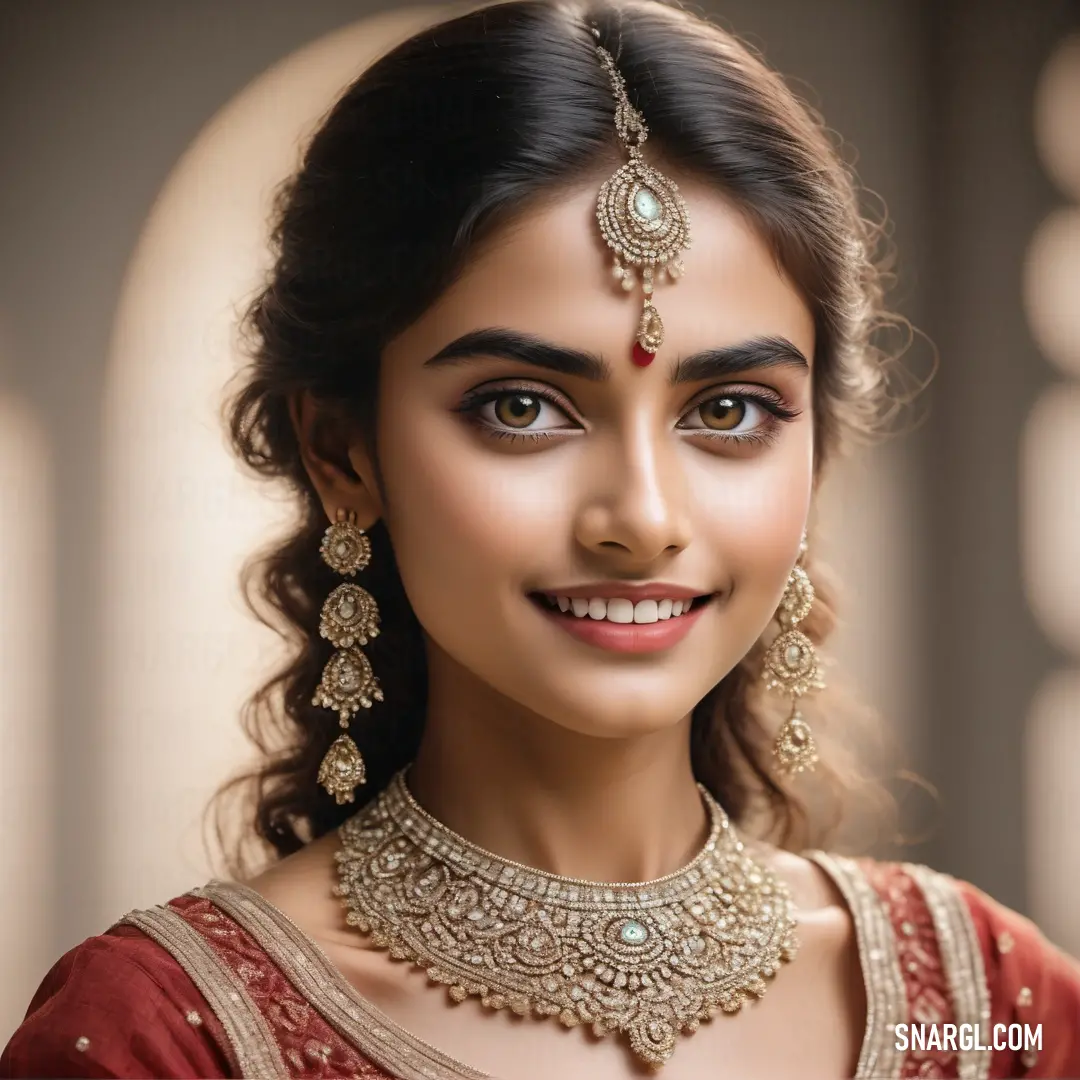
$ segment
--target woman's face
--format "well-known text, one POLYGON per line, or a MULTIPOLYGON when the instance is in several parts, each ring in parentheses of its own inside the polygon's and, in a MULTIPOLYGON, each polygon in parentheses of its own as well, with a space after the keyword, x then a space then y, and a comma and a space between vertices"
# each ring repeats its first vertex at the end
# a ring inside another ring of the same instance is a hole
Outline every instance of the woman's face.
POLYGON ((407 594, 429 639, 429 661, 458 688, 473 685, 576 732, 607 737, 640 734, 677 723, 736 665, 769 624, 796 558, 812 489, 811 375, 814 339, 811 314, 760 238, 721 196, 692 186, 683 188, 694 236, 680 281, 657 283, 654 300, 667 334, 650 367, 634 366, 630 355, 642 306, 640 286, 627 295, 612 276, 610 252, 599 239, 594 214, 599 182, 523 219, 483 250, 445 295, 384 351, 379 410, 379 450, 385 485, 385 516, 407 594), (684 615, 669 601, 696 596, 684 615), (561 612, 559 596, 575 601, 561 612))

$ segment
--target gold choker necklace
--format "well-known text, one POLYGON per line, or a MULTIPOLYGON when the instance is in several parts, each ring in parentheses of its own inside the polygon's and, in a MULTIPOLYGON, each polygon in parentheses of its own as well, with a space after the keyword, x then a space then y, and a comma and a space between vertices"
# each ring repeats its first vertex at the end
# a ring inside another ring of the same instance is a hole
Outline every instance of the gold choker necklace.
POLYGON ((455 1002, 475 994, 486 1007, 558 1019, 567 1026, 589 1024, 597 1036, 623 1032, 636 1055, 658 1067, 672 1056, 678 1034, 693 1032, 718 1009, 734 1013, 750 995, 762 996, 770 977, 797 951, 792 901, 786 885, 748 855, 720 805, 699 785, 713 824, 706 845, 687 866, 652 882, 611 884, 559 877, 499 857, 458 836, 419 806, 406 787, 402 769, 379 796, 340 827, 339 882, 333 889, 347 909, 346 920, 396 959, 407 959, 425 968, 431 981, 447 985, 455 1002))

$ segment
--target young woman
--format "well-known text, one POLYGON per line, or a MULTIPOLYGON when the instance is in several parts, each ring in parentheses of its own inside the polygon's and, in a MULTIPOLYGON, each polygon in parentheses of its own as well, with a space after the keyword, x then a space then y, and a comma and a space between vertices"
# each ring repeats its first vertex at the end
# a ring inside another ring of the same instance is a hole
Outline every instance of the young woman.
POLYGON ((722 30, 654 0, 517 0, 460 16, 403 44, 358 78, 326 119, 280 204, 272 278, 250 309, 256 361, 232 408, 232 432, 243 459, 296 492, 297 530, 263 565, 258 590, 296 646, 291 666, 255 698, 253 715, 267 753, 247 819, 273 859, 253 877, 247 869, 126 919, 67 953, 46 977, 3 1057, 3 1076, 593 1077, 672 1076, 1060 1076, 1080 1074, 1080 971, 1028 922, 966 885, 927 869, 802 851, 838 778, 803 697, 825 703, 817 648, 833 622, 807 532, 819 478, 837 451, 881 416, 884 379, 870 338, 882 315, 871 225, 860 219, 854 185, 818 124, 775 75, 722 30), (1012 1024, 1041 1024, 1041 1047, 1019 1045, 1012 1024))

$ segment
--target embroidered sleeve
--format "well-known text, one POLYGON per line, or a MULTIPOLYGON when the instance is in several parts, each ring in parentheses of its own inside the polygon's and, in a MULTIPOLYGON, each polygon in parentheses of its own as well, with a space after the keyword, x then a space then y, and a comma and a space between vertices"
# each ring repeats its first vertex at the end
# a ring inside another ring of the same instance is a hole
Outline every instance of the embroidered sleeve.
POLYGON ((984 960, 991 997, 992 1024, 1039 1026, 1042 1045, 995 1051, 991 1076, 995 1078, 1012 1077, 1080 1077, 1080 964, 1052 945, 1031 921, 1003 906, 969 883, 955 883, 971 914, 984 960))
POLYGON ((110 933, 89 939, 64 955, 49 971, 31 1001, 26 1017, 0 1056, 0 1077, 190 1077, 223 1078, 233 1075, 223 1045, 222 1035, 205 1001, 181 971, 167 972, 167 959, 150 940, 132 930, 119 927, 110 933))
POLYGON ((153 912, 133 913, 141 916, 138 925, 159 939, 186 967, 232 1029, 227 1033, 244 1075, 330 1080, 337 1077, 353 1080, 389 1080, 388 1075, 360 1053, 339 1031, 335 1030, 279 966, 273 962, 260 942, 209 900, 188 894, 153 912))

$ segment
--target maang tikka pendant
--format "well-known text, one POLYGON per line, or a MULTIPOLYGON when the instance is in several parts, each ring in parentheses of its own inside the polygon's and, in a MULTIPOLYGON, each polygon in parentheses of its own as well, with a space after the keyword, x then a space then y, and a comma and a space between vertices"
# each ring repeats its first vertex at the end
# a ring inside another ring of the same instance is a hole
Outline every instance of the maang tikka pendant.
MULTIPOLYGON (((623 79, 610 53, 597 44, 596 50, 611 80, 617 103, 615 120, 617 133, 627 150, 630 160, 603 184, 598 195, 596 215, 603 238, 615 255, 611 273, 628 293, 638 284, 635 269, 640 268, 644 302, 632 355, 634 364, 648 367, 664 339, 664 324, 652 300, 655 283, 666 276, 674 282, 684 270, 679 254, 690 247, 689 221, 686 206, 675 183, 645 163, 640 149, 649 134, 643 115, 630 104, 623 79)), ((593 28, 593 35, 599 39, 599 31, 593 28)))

